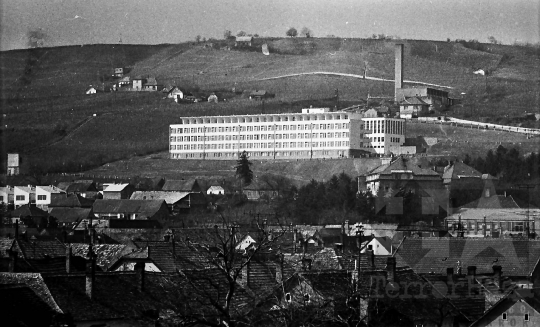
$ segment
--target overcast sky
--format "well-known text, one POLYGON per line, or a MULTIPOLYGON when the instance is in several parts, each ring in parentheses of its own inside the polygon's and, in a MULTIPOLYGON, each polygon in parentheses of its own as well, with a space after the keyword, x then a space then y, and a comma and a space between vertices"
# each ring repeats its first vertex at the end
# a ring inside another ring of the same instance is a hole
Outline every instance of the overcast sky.
POLYGON ((396 35, 403 38, 441 40, 461 38, 486 42, 489 35, 505 43, 522 42, 539 42, 539 22, 540 0, 336 0, 332 1, 312 0, 0 0, 0 50, 6 50, 26 47, 28 30, 42 29, 46 34, 45 46, 71 45, 103 43, 118 43, 121 38, 123 43, 142 44, 175 43, 194 40, 195 36, 222 38, 224 30, 231 30, 234 34, 241 30, 263 36, 285 36, 285 31, 292 26, 299 30, 305 26, 311 29, 315 36, 366 37, 376 34, 396 35))

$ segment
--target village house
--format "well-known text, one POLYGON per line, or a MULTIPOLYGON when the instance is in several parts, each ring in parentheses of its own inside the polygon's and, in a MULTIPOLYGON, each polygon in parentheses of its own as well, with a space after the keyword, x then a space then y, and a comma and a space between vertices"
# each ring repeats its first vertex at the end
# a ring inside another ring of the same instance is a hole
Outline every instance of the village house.
POLYGON ((174 101, 177 101, 184 98, 185 91, 181 89, 176 86, 173 86, 167 93, 167 98, 172 98, 176 100, 174 101))
POLYGON ((83 219, 89 220, 94 218, 92 208, 81 208, 59 207, 54 207, 49 212, 49 216, 55 218, 59 228, 67 227, 65 228, 69 230, 74 229, 83 219))
POLYGON ((191 198, 194 194, 190 192, 166 191, 135 191, 131 196, 130 200, 161 200, 165 201, 171 213, 176 214, 183 212, 189 211, 191 207, 191 198))
POLYGON ((207 191, 207 195, 224 195, 225 193, 225 191, 223 187, 218 185, 218 186, 213 185, 215 186, 210 186, 207 191))
POLYGON ((51 185, 49 186, 36 186, 35 192, 36 196, 36 206, 44 210, 47 210, 49 205, 50 205, 53 193, 54 194, 61 194, 65 193, 65 192, 57 187, 51 185))
POLYGON ((155 77, 149 77, 145 80, 147 81, 143 83, 143 90, 148 91, 158 91, 159 86, 155 77))
POLYGON ((7 205, 14 205, 14 188, 8 185, 9 186, 1 187, 0 188, 0 203, 7 205))
POLYGON ((14 189, 14 204, 15 208, 28 204, 35 205, 36 201, 36 190, 34 186, 28 185, 30 186, 15 186, 14 189))
POLYGON ((250 93, 249 98, 251 100, 261 100, 269 98, 274 98, 275 96, 275 94, 270 93, 265 90, 255 90, 250 93))
POLYGON ((154 220, 165 219, 169 217, 169 211, 166 203, 162 200, 140 200, 118 199, 97 199, 92 207, 95 218, 106 219, 149 220, 154 220))
POLYGON ((135 190, 134 186, 128 183, 118 184, 114 183, 110 184, 111 183, 103 183, 103 199, 129 199, 134 191, 135 190))
POLYGON ((86 89, 85 94, 89 95, 94 94, 98 93, 97 92, 96 88, 94 87, 88 87, 90 88, 86 89))
POLYGON ((429 104, 425 102, 419 97, 409 97, 411 98, 406 98, 399 103, 400 109, 400 118, 404 118, 408 119, 417 118, 426 115, 429 111, 429 104))
POLYGON ((212 93, 208 98, 208 100, 207 98, 208 102, 211 102, 218 103, 218 98, 216 94, 214 93, 212 93))
POLYGON ((133 87, 132 87, 134 91, 140 91, 143 89, 143 85, 146 81, 146 79, 141 77, 136 77, 132 79, 133 87))
POLYGON ((252 46, 253 38, 254 37, 248 36, 236 36, 235 43, 235 47, 248 47, 252 46))
POLYGON ((64 193, 60 193, 58 194, 52 194, 51 202, 48 206, 49 211, 55 208, 91 208, 95 200, 94 198, 87 198, 75 193, 68 194, 64 193))
POLYGON ((132 83, 129 76, 123 76, 118 82, 118 86, 120 87, 124 87, 130 85, 132 83))
POLYGON ((123 77, 124 72, 124 68, 120 68, 122 67, 118 68, 114 68, 114 76, 117 77, 123 77))
POLYGON ((47 211, 42 210, 34 205, 30 205, 26 204, 21 206, 17 208, 11 212, 11 223, 15 224, 20 223, 21 225, 32 226, 36 226, 40 224, 43 219, 47 219, 49 215, 47 211))
POLYGON ((249 200, 255 200, 253 201, 262 200, 271 200, 276 199, 279 195, 279 191, 271 187, 265 183, 260 183, 257 181, 253 181, 250 185, 243 187, 243 193, 247 198, 249 200))
POLYGON ((415 97, 421 100, 425 103, 429 105, 429 110, 442 109, 446 108, 454 103, 450 97, 449 99, 449 92, 447 91, 436 89, 432 87, 414 87, 412 88, 396 88, 396 101, 399 103, 406 99, 415 97))
POLYGON ((96 185, 93 181, 89 180, 88 181, 84 180, 69 182, 61 182, 57 184, 57 188, 62 190, 68 194, 77 194, 85 198, 93 198, 97 196, 98 192, 96 185))

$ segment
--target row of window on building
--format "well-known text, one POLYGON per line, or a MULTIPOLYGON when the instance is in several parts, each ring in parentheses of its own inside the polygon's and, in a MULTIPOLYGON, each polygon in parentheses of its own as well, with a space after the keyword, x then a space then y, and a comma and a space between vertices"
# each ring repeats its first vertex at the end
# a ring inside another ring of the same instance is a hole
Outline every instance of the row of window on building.
MULTIPOLYGON (((238 158, 239 154, 238 152, 226 152, 204 153, 199 152, 195 153, 172 153, 170 157, 174 159, 189 158, 229 158, 232 160, 238 158)), ((277 157, 310 157, 312 151, 257 151, 253 152, 247 152, 249 157, 270 157, 268 158, 277 157)), ((345 151, 334 151, 322 150, 313 155, 316 156, 329 156, 335 154, 338 158, 339 156, 343 157, 345 155, 345 151)))
POLYGON ((170 142, 189 142, 216 141, 259 140, 290 139, 315 139, 322 138, 320 139, 335 138, 349 138, 349 132, 337 132, 335 133, 309 133, 287 134, 260 134, 238 135, 223 135, 201 136, 202 135, 194 136, 170 136, 170 142))
POLYGON ((364 123, 364 128, 374 133, 400 134, 404 134, 403 127, 403 121, 387 120, 366 120, 364 123))
POLYGON ((174 144, 170 145, 170 150, 201 150, 206 149, 210 150, 217 149, 232 149, 271 148, 308 148, 312 147, 316 148, 323 147, 349 147, 349 141, 329 141, 327 142, 284 142, 240 143, 211 144, 182 144, 176 145, 174 144))
POLYGON ((269 123, 276 122, 299 121, 306 121, 329 120, 346 120, 350 117, 346 114, 336 114, 334 115, 323 115, 319 116, 315 115, 303 115, 298 117, 294 116, 267 116, 261 115, 253 117, 239 117, 215 118, 211 119, 207 118, 185 118, 182 120, 183 124, 217 124, 248 123, 253 123, 264 122, 269 123))
POLYGON ((232 126, 210 127, 190 127, 192 128, 180 127, 176 128, 172 127, 170 129, 171 134, 203 133, 249 132, 268 131, 297 130, 319 130, 342 129, 349 129, 349 123, 336 123, 334 124, 310 124, 288 125, 266 125, 244 126, 232 126))

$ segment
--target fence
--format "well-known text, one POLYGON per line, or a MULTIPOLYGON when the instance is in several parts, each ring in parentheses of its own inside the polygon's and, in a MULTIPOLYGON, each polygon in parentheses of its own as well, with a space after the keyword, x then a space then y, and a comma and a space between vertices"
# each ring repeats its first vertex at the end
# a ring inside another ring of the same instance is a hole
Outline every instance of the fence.
POLYGON ((517 133, 529 135, 540 135, 540 129, 527 128, 487 123, 465 120, 449 117, 421 117, 417 118, 410 118, 406 119, 408 122, 415 123, 438 124, 443 125, 447 125, 459 127, 483 129, 517 133))

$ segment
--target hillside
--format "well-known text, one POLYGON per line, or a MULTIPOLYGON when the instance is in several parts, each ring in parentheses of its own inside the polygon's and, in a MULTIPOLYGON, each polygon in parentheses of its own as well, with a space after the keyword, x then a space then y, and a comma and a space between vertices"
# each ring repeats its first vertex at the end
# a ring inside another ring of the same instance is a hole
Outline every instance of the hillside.
MULTIPOLYGON (((284 112, 295 112, 311 104, 333 106, 337 104, 333 98, 335 90, 339 90, 339 108, 365 102, 366 96, 393 96, 394 83, 333 76, 304 76, 267 80, 262 79, 296 73, 324 71, 362 75, 366 66, 368 76, 393 79, 393 41, 349 39, 298 39, 257 40, 269 43, 271 55, 265 57, 256 47, 242 51, 229 51, 189 44, 179 44, 148 46, 138 45, 93 45, 10 51, 0 53, 0 66, 3 118, 1 133, 5 152, 22 152, 26 168, 39 165, 46 170, 83 170, 120 159, 163 151, 167 148, 167 125, 177 122, 179 116, 284 112), (128 76, 147 75, 155 76, 161 84, 174 84, 205 92, 217 91, 230 101, 217 104, 202 103, 190 105, 179 105, 164 99, 162 93, 114 92, 88 96, 83 94, 87 86, 112 83, 112 69, 119 66, 128 68, 128 76), (276 94, 276 98, 263 104, 249 101, 241 90, 266 89, 276 94)), ((540 70, 539 52, 532 48, 498 45, 474 45, 451 42, 401 41, 405 43, 405 79, 450 86, 452 96, 463 97, 463 104, 450 109, 449 115, 497 121, 521 117, 523 112, 538 110, 540 77, 535 73, 540 70), (471 74, 477 68, 487 69, 490 73, 487 77, 471 74)), ((489 143, 477 143, 480 151, 494 144, 492 137, 489 143)), ((455 151, 447 149, 441 144, 441 151, 455 151)))

